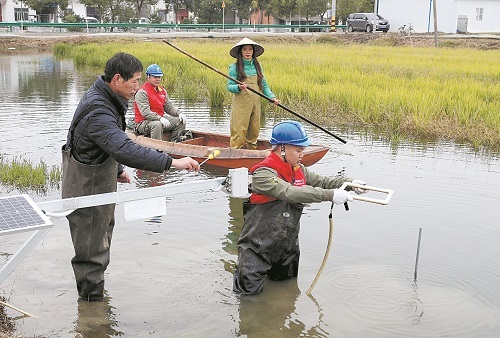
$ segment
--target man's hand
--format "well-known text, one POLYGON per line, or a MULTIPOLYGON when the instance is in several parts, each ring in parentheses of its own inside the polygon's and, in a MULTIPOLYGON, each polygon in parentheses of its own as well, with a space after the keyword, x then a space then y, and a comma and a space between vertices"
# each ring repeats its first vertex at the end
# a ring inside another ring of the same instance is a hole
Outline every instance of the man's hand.
POLYGON ((187 123, 186 122, 186 118, 184 114, 183 113, 179 113, 178 116, 178 117, 180 121, 181 122, 187 123))
POLYGON ((178 159, 173 159, 171 165, 172 168, 181 169, 185 169, 189 171, 199 171, 200 167, 199 163, 190 157, 186 157, 178 159))
POLYGON ((131 181, 130 175, 125 171, 124 171, 117 177, 117 181, 120 183, 130 183, 131 181))
POLYGON ((166 129, 170 127, 171 125, 169 121, 165 118, 164 117, 160 117, 160 121, 162 124, 164 129, 166 129))

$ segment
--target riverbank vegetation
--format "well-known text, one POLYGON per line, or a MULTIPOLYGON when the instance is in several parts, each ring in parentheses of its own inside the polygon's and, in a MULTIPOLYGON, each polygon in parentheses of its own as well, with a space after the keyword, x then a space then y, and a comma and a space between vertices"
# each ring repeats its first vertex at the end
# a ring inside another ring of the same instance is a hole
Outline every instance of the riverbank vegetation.
POLYGON ((22 192, 31 191, 40 192, 44 192, 48 190, 48 188, 58 185, 61 179, 61 171, 60 167, 56 166, 49 168, 45 162, 41 160, 38 164, 33 163, 27 159, 16 157, 11 160, 9 160, 0 154, 0 183, 5 186, 14 188, 22 192))
MULTIPOLYGON (((390 37, 378 45, 358 44, 342 44, 333 36, 326 35, 315 40, 301 41, 268 38, 254 39, 265 47, 265 53, 259 57, 268 83, 283 105, 324 126, 366 127, 394 141, 414 137, 436 140, 444 139, 460 143, 467 143, 475 149, 500 149, 500 50, 479 50, 468 48, 442 48, 393 46, 390 37)), ((164 84, 171 95, 189 100, 206 100, 210 106, 230 106, 232 96, 226 89, 226 81, 224 77, 183 54, 159 40, 147 42, 126 40, 121 42, 100 43, 58 44, 54 47, 54 52, 58 57, 72 58, 79 68, 94 67, 102 69, 107 59, 120 50, 136 55, 146 66, 152 63, 159 63, 165 75, 164 84)), ((173 44, 224 73, 234 60, 229 54, 230 49, 239 39, 183 39, 170 39, 173 44)), ((263 108, 268 111, 274 110, 270 105, 263 108)), ((293 117, 286 112, 282 112, 284 116, 293 117)))

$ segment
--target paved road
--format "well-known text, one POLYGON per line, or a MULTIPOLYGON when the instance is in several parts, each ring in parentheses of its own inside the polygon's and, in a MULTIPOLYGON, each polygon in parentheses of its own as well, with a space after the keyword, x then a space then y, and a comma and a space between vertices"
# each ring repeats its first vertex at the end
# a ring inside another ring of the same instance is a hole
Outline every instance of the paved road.
MULTIPOLYGON (((173 30, 169 31, 153 32, 151 28, 149 32, 65 32, 53 31, 47 28, 43 30, 35 31, 14 32, 0 31, 0 37, 22 37, 36 39, 56 38, 81 37, 129 37, 149 39, 157 39, 178 37, 181 38, 229 38, 240 37, 263 36, 318 36, 327 34, 329 35, 334 34, 338 35, 343 34, 382 34, 384 33, 351 33, 337 32, 333 33, 329 32, 289 32, 285 31, 281 32, 254 31, 250 28, 246 31, 233 30, 204 32, 202 31, 175 31, 173 30)), ((467 38, 500 39, 500 33, 498 34, 453 34, 439 35, 439 38, 455 38, 460 39, 467 38)), ((434 33, 427 34, 418 34, 414 37, 425 38, 434 38, 434 33)))

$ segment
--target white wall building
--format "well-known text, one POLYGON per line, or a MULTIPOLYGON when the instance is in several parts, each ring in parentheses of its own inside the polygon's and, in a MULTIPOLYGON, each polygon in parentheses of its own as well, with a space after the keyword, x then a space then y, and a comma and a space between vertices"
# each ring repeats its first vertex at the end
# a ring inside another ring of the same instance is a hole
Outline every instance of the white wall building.
POLYGON ((378 13, 388 20, 391 25, 391 31, 395 32, 401 26, 410 22, 417 33, 434 32, 434 20, 433 5, 432 1, 436 1, 437 11, 437 27, 439 32, 450 33, 500 33, 500 0, 377 0, 375 6, 378 13))
POLYGON ((28 21, 35 21, 36 13, 35 11, 30 9, 21 1, 16 3, 12 0, 0 0, 0 21, 5 22, 28 21))
MULTIPOLYGON (((20 0, 17 3, 12 0, 0 0, 0 22, 13 22, 20 21, 24 16, 24 21, 37 22, 61 22, 60 18, 57 17, 57 14, 53 14, 48 16, 46 14, 43 20, 37 16, 35 11, 30 9, 20 0)), ((159 13, 163 22, 171 23, 175 22, 175 15, 166 4, 164 0, 161 0, 154 6, 145 5, 142 11, 144 16, 149 17, 146 13, 152 11, 159 13)), ((94 16, 95 8, 88 8, 77 0, 68 0, 68 9, 72 10, 74 14, 82 18, 90 16, 90 17, 94 16)))

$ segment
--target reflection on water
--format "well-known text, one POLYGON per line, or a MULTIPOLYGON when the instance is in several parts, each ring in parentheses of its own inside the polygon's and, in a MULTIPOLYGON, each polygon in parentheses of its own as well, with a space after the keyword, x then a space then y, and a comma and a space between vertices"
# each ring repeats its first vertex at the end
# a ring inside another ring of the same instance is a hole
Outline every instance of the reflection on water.
MULTIPOLYGON (((323 336, 366 337, 496 336, 500 330, 500 271, 498 267, 500 228, 500 155, 495 153, 478 154, 463 146, 447 143, 425 143, 414 140, 403 140, 398 144, 390 143, 366 130, 334 130, 349 142, 344 145, 306 124, 306 130, 315 143, 327 145, 332 150, 312 169, 321 175, 334 175, 342 169, 350 177, 362 179, 374 186, 393 189, 395 193, 389 205, 383 206, 354 201, 348 211, 335 207, 333 218, 335 226, 330 256, 311 298, 304 295, 320 266, 327 243, 329 203, 307 206, 301 220, 299 278, 287 281, 267 283, 262 294, 255 297, 240 297, 232 292, 232 275, 237 257, 237 242, 243 222, 242 201, 218 192, 203 192, 168 196, 166 216, 129 222, 124 221, 123 205, 118 205, 111 263, 106 275, 106 283, 114 298, 102 303, 75 303, 76 294, 70 260, 74 253, 65 218, 56 219, 56 225, 2 285, 2 289, 10 291, 11 302, 32 313, 44 313, 43 318, 27 318, 15 323, 24 336, 74 337, 75 333, 84 336, 182 336, 319 337, 323 336), (419 227, 423 229, 417 284, 412 280, 419 227)), ((22 154, 34 162, 44 158, 48 166, 60 164, 60 146, 65 140, 68 126, 80 97, 99 74, 78 74, 69 60, 53 60, 50 54, 0 56, 0 153, 8 158, 22 154)), ((206 164, 198 174, 175 170, 160 174, 127 168, 133 179, 132 184, 119 184, 119 191, 226 176, 227 170, 218 171, 206 164)), ((188 117, 189 129, 226 133, 229 129, 229 110, 208 108, 202 103, 188 103, 180 100, 175 102, 188 117)), ((26 238, 12 235, 0 237, 0 266, 16 251, 26 238)), ((272 125, 278 120, 291 117, 268 112, 263 115, 261 137, 269 138, 272 125)), ((34 194, 34 200, 58 199, 61 193, 56 189, 47 196, 34 194)), ((0 195, 16 194, 0 185, 0 195)))
POLYGON ((267 280, 265 286, 266 292, 253 296, 240 295, 239 316, 239 330, 237 333, 251 338, 256 337, 328 337, 329 333, 321 326, 322 322, 322 314, 320 306, 317 313, 310 313, 310 317, 316 317, 316 322, 310 327, 297 316, 297 304, 300 294, 296 279, 291 279, 278 282, 267 280))
POLYGON ((115 318, 116 316, 113 312, 114 307, 110 305, 112 298, 107 296, 100 302, 90 302, 79 299, 78 302, 78 315, 75 324, 75 332, 78 334, 74 337, 85 337, 100 338, 120 336, 124 334, 116 329, 119 325, 115 318))
POLYGON ((236 262, 238 253, 237 243, 242 229, 243 223, 243 199, 229 197, 229 207, 228 230, 224 240, 222 243, 222 247, 224 251, 231 255, 234 259, 229 260, 221 259, 224 264, 225 270, 230 273, 233 274, 236 266, 236 262))
POLYGON ((169 181, 167 173, 158 173, 140 169, 136 169, 134 172, 134 177, 137 187, 145 188, 146 187, 152 187, 164 185, 169 181))

